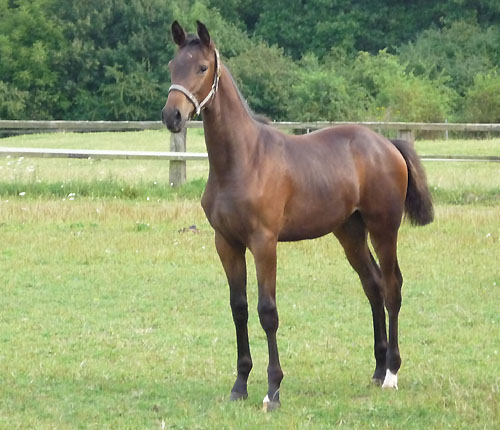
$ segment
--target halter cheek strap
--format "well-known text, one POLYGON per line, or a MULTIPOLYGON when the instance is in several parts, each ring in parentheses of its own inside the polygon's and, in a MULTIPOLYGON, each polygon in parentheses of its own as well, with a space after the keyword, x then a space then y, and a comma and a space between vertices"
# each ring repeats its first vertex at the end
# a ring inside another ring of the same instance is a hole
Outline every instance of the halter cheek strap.
POLYGON ((197 116, 200 112, 202 107, 198 101, 195 95, 186 88, 180 85, 174 84, 172 85, 171 85, 168 92, 174 91, 178 91, 184 94, 191 102, 195 107, 196 112, 197 116))
POLYGON ((215 49, 216 71, 214 75, 214 80, 210 91, 206 97, 200 102, 199 102, 197 98, 193 93, 183 86, 175 84, 171 85, 168 92, 174 91, 178 91, 184 94, 191 102, 194 105, 196 114, 199 115, 201 111, 211 100, 215 95, 217 91, 219 83, 219 79, 221 75, 221 70, 219 53, 217 49, 215 49))

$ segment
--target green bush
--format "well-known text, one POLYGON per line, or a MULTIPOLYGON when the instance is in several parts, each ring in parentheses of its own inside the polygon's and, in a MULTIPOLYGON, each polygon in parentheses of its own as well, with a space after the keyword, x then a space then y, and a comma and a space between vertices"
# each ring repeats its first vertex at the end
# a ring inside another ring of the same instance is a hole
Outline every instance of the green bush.
POLYGON ((463 116, 465 120, 469 122, 492 123, 500 123, 500 76, 495 70, 487 74, 480 74, 476 75, 473 86, 467 90, 464 102, 465 107, 463 116))
POLYGON ((351 82, 329 64, 320 64, 318 60, 312 53, 302 59, 300 66, 292 85, 292 92, 287 104, 288 108, 288 119, 298 121, 317 121, 322 120, 335 121, 359 120, 364 118, 370 99, 365 89, 351 82))
POLYGON ((264 113, 274 120, 287 120, 288 105, 291 95, 291 87, 297 75, 297 65, 288 57, 283 54, 283 50, 274 45, 270 47, 263 43, 258 43, 249 47, 245 52, 228 60, 227 64, 237 83, 243 95, 254 110, 259 113, 264 113))
POLYGON ((406 67, 400 63, 397 57, 382 50, 376 56, 365 52, 360 53, 354 62, 352 68, 351 79, 353 83, 366 89, 373 100, 369 114, 372 119, 387 121, 440 122, 451 116, 456 94, 441 81, 418 76, 406 71, 406 67))

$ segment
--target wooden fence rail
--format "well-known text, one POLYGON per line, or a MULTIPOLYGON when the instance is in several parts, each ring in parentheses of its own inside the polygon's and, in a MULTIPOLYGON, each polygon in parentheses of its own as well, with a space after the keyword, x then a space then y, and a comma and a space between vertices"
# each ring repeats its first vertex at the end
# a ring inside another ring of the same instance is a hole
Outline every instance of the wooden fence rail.
POLYGON ((135 151, 115 150, 96 150, 74 149, 35 148, 22 148, 0 147, 0 156, 22 157, 29 158, 63 158, 86 159, 124 159, 147 160, 191 161, 196 160, 205 160, 209 158, 206 153, 178 152, 135 151))
MULTIPOLYGON (((35 131, 40 132, 53 132, 60 131, 83 132, 116 131, 147 130, 155 130, 164 129, 164 125, 159 121, 35 121, 13 120, 0 120, 0 132, 4 131, 11 133, 17 132, 22 133, 35 131)), ((416 123, 394 122, 327 122, 319 121, 317 122, 273 122, 272 125, 279 129, 313 130, 337 125, 360 124, 376 130, 417 131, 433 131, 474 132, 500 132, 500 124, 448 123, 416 123)), ((187 128, 203 128, 202 121, 192 121, 187 124, 187 128)))
MULTIPOLYGON (((103 150, 76 150, 41 148, 16 148, 0 147, 0 156, 50 158, 83 158, 106 159, 162 159, 170 161, 170 182, 176 186, 183 184, 186 180, 186 161, 207 159, 207 154, 186 152, 186 130, 178 134, 171 134, 170 147, 170 152, 129 151, 103 150)), ((19 134, 53 132, 94 132, 117 131, 162 130, 165 126, 159 121, 34 121, 0 120, 0 133, 19 134)), ((360 124, 380 132, 387 130, 396 131, 398 137, 413 142, 416 131, 492 132, 500 132, 500 124, 433 123, 372 122, 276 122, 271 124, 275 127, 282 130, 315 130, 331 126, 354 124, 360 124)), ((500 157, 480 156, 454 156, 428 155, 420 158, 431 161, 485 161, 500 162, 500 157)), ((200 121, 192 121, 187 124, 186 128, 202 128, 204 124, 200 121)))
MULTIPOLYGON (((116 159, 139 160, 164 160, 182 162, 200 160, 208 160, 208 153, 179 152, 137 151, 113 150, 97 150, 75 149, 35 148, 24 148, 0 147, 0 156, 10 156, 16 158, 22 157, 29 158, 62 158, 85 159, 116 159)), ((419 157, 426 161, 445 161, 468 162, 488 161, 493 162, 500 162, 500 157, 493 156, 453 155, 423 155, 419 157)))

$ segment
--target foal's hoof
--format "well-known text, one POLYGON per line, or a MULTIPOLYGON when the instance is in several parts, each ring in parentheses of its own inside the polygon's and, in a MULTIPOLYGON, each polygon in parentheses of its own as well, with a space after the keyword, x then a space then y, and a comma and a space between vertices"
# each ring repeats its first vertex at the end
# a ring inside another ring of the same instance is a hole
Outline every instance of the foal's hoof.
POLYGON ((379 367, 377 366, 374 372, 372 379, 372 383, 375 385, 380 386, 383 384, 387 371, 388 370, 384 367, 379 367))
POLYGON ((384 389, 393 389, 398 390, 398 378, 397 374, 392 373, 388 368, 386 374, 382 387, 384 389))
POLYGON ((240 392, 232 391, 230 395, 230 401, 234 401, 243 400, 247 399, 248 395, 248 393, 246 392, 240 392))
POLYGON ((263 401, 263 411, 266 412, 270 412, 280 408, 281 407, 281 403, 278 401, 270 401, 270 400, 267 394, 263 401))

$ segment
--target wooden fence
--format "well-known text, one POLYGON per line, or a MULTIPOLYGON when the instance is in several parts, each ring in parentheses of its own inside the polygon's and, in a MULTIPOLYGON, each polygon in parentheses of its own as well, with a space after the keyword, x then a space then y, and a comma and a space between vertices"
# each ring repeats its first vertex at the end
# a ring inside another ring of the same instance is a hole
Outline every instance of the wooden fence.
MULTIPOLYGON (((83 158, 106 159, 162 159, 170 161, 170 176, 169 181, 176 186, 182 184, 186 181, 186 161, 207 159, 207 154, 186 152, 186 130, 180 133, 170 135, 170 152, 94 150, 76 150, 41 148, 18 148, 0 147, 0 156, 51 158, 83 158)), ((500 124, 431 123, 371 122, 274 122, 272 126, 282 130, 301 130, 307 132, 331 126, 354 124, 360 124, 382 133, 387 130, 396 131, 397 137, 413 142, 416 131, 455 132, 500 132, 500 124)), ((30 121, 0 120, 0 133, 17 134, 53 132, 85 132, 162 130, 165 126, 159 121, 30 121)), ((487 161, 500 162, 500 157, 490 156, 453 156, 431 155, 421 157, 429 161, 487 161)), ((203 128, 202 121, 192 121, 187 124, 187 128, 203 128)))
MULTIPOLYGON (((0 132, 5 131, 10 133, 45 132, 58 132, 62 131, 75 132, 124 131, 143 130, 157 130, 166 128, 160 121, 34 121, 0 120, 0 132)), ((270 124, 279 129, 314 130, 331 126, 353 124, 361 124, 375 130, 395 130, 404 133, 419 131, 482 132, 500 132, 500 124, 439 123, 415 123, 393 122, 323 122, 275 122, 270 124)), ((203 128, 202 121, 192 121, 187 124, 187 128, 203 128)))

